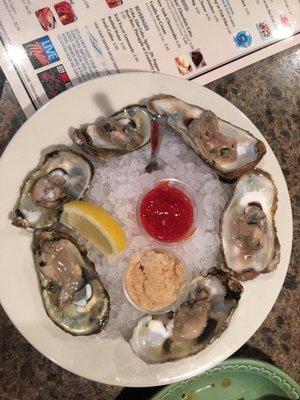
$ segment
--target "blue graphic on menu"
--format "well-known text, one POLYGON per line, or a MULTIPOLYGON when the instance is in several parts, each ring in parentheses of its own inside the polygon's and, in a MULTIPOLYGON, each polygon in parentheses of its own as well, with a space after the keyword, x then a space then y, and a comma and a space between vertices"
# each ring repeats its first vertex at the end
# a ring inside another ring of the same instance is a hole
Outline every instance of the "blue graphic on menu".
POLYGON ((249 47, 252 43, 252 38, 251 34, 247 31, 240 31, 234 38, 234 40, 238 48, 245 48, 249 47))
POLYGON ((48 35, 43 37, 39 38, 36 40, 40 43, 44 50, 44 52, 48 60, 52 63, 60 60, 53 45, 48 35))
POLYGON ((59 61, 59 57, 57 53, 49 36, 44 36, 23 44, 23 46, 30 61, 34 68, 37 69, 55 62, 59 61))

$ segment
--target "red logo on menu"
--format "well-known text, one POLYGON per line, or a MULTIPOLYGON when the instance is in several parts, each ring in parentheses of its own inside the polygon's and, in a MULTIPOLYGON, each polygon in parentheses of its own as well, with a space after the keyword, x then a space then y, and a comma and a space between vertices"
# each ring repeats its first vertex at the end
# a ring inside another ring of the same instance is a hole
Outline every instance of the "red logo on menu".
POLYGON ((42 45, 36 42, 36 43, 33 44, 28 46, 27 49, 28 55, 33 56, 44 66, 44 65, 48 65, 49 63, 47 56, 46 56, 43 48, 42 45))

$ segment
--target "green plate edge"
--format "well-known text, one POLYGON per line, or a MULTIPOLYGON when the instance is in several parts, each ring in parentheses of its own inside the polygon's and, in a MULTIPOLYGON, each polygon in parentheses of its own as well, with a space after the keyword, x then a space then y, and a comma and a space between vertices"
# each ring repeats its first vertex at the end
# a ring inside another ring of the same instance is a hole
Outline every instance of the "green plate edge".
POLYGON ((174 398, 170 397, 174 391, 180 387, 183 389, 186 387, 185 391, 189 391, 188 387, 190 383, 201 379, 202 377, 211 375, 215 372, 241 370, 241 372, 251 371, 268 379, 283 390, 291 399, 300 399, 300 386, 284 372, 277 367, 267 362, 246 358, 237 358, 228 359, 209 370, 195 377, 167 386, 154 396, 150 400, 171 400, 174 398))

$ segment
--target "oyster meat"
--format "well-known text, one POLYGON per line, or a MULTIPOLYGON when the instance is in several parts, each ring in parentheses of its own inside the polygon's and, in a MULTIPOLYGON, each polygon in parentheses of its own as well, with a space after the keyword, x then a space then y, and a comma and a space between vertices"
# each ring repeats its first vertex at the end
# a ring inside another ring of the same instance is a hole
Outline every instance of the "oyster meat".
POLYGON ((108 295, 96 272, 93 264, 87 257, 85 249, 77 244, 74 238, 61 232, 52 230, 39 230, 34 233, 33 246, 33 255, 45 309, 48 315, 53 322, 65 331, 74 335, 88 335, 100 332, 104 326, 108 318, 109 314, 110 303, 108 295))
POLYGON ((243 289, 239 282, 229 276, 221 270, 213 269, 205 276, 198 276, 192 281, 188 295, 184 301, 177 310, 162 315, 156 316, 147 315, 139 321, 134 330, 130 343, 134 352, 147 363, 155 363, 178 359, 197 353, 220 336, 227 327, 232 316, 238 304, 243 289))
POLYGON ((49 226, 57 220, 64 203, 73 200, 80 199, 84 194, 88 187, 93 176, 94 170, 93 165, 82 155, 70 150, 59 150, 47 154, 42 165, 28 175, 21 189, 21 193, 16 207, 15 214, 12 223, 18 227, 35 229, 49 226))
POLYGON ((75 129, 72 135, 72 139, 84 152, 101 159, 105 159, 111 155, 121 155, 125 153, 133 151, 145 145, 149 142, 151 134, 151 124, 152 116, 148 112, 146 108, 141 106, 136 105, 127 107, 107 118, 103 118, 99 122, 91 124, 87 124, 78 129, 75 129))
POLYGON ((191 105, 171 95, 161 94, 151 98, 147 104, 148 110, 155 116, 159 115, 165 117, 169 126, 182 137, 185 142, 208 164, 221 176, 230 180, 235 179, 254 167, 258 163, 265 153, 266 149, 264 143, 245 130, 229 123, 217 117, 212 111, 206 110, 198 106, 191 105))
POLYGON ((276 232, 274 217, 277 207, 277 190, 271 177, 269 174, 259 169, 254 169, 241 177, 237 182, 232 198, 223 213, 221 220, 221 226, 220 233, 224 262, 223 269, 227 271, 239 280, 247 280, 255 278, 258 274, 269 272, 275 269, 280 259, 280 247, 276 232))

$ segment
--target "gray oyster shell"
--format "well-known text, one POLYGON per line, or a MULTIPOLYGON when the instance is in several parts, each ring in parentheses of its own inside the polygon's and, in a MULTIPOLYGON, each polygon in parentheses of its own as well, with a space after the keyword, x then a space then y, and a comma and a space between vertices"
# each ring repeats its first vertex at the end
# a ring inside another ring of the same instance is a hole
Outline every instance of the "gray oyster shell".
POLYGON ((68 201, 80 199, 86 191, 92 179, 94 172, 94 167, 90 161, 80 154, 70 150, 58 150, 47 154, 41 166, 28 174, 22 187, 19 199, 18 199, 12 222, 13 225, 23 228, 35 229, 47 227, 57 221, 62 209, 63 204, 68 201))
POLYGON ((261 159, 266 152, 266 148, 263 142, 256 138, 249 132, 217 117, 213 112, 204 109, 198 106, 189 104, 171 95, 165 94, 161 94, 150 98, 147 104, 148 110, 155 116, 159 115, 166 118, 167 124, 212 168, 222 177, 231 180, 235 179, 254 167, 261 159))
POLYGON ((137 324, 134 330, 130 343, 134 352, 147 363, 156 363, 179 359, 197 353, 206 347, 221 335, 227 327, 236 308, 237 308, 243 289, 239 282, 229 276, 223 271, 217 269, 213 269, 205 276, 200 275, 191 282, 189 293, 180 307, 172 312, 157 316, 145 315, 137 324))
POLYGON ((145 107, 137 105, 129 106, 107 118, 101 118, 98 122, 90 124, 86 124, 79 128, 74 130, 71 137, 75 144, 88 154, 104 160, 113 155, 121 155, 139 149, 149 142, 151 135, 151 124, 152 116, 145 107))
POLYGON ((39 282, 42 297, 45 309, 50 319, 63 330, 75 336, 82 335, 88 335, 99 333, 105 325, 109 316, 110 302, 109 297, 95 270, 93 263, 87 257, 86 252, 83 246, 79 246, 75 239, 70 236, 58 231, 50 230, 39 230, 34 233, 32 248, 35 266, 39 282))
POLYGON ((222 268, 237 279, 244 281, 255 278, 262 273, 267 273, 274 270, 277 266, 280 260, 280 246, 277 235, 274 217, 277 209, 277 190, 273 181, 270 175, 261 169, 255 169, 245 174, 237 181, 233 195, 222 215, 220 227, 220 234, 221 246, 224 262, 222 268))

